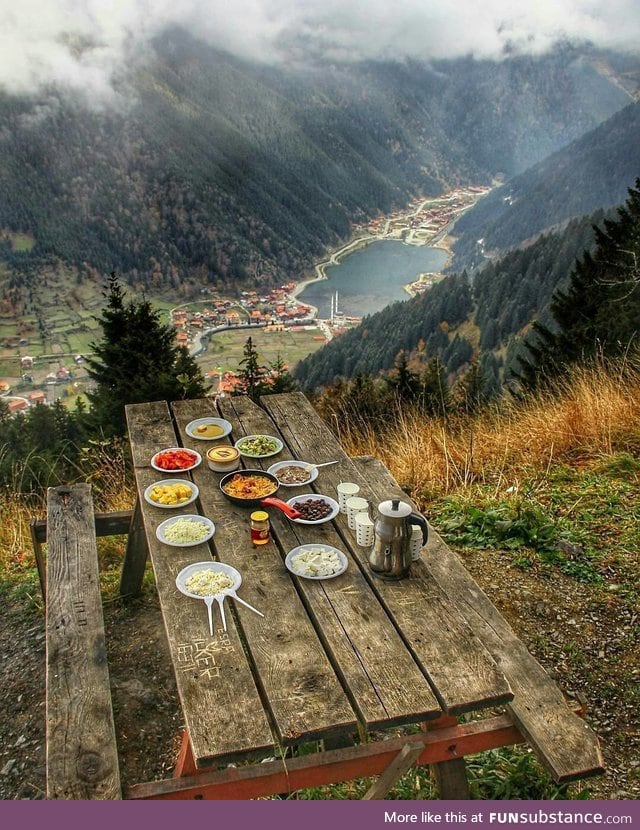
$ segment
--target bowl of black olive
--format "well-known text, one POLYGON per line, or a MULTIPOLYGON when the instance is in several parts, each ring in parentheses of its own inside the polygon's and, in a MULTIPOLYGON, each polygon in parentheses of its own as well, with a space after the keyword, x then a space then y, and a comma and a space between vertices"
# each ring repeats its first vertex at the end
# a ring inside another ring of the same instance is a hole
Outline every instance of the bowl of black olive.
POLYGON ((337 502, 329 496, 311 493, 296 496, 288 500, 287 504, 299 511, 301 515, 291 521, 302 524, 318 524, 330 521, 338 515, 339 510, 339 506, 337 502))

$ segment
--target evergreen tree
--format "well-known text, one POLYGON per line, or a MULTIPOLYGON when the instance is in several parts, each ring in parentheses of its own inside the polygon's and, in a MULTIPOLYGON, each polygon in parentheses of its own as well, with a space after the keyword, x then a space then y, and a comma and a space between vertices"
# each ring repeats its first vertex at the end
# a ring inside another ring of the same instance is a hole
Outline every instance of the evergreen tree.
POLYGON ((469 414, 476 412, 486 403, 489 398, 487 384, 478 360, 474 360, 470 368, 457 384, 455 390, 455 394, 457 407, 462 413, 469 414))
POLYGON ((258 352, 254 345, 251 337, 249 337, 245 344, 243 352, 244 357, 240 362, 242 368, 238 373, 239 384, 238 390, 247 395, 253 400, 257 402, 260 396, 268 392, 269 388, 267 383, 268 371, 266 367, 260 364, 258 352))
POLYGON ((384 398, 380 393, 379 388, 374 379, 369 373, 357 375, 348 385, 346 393, 343 398, 341 408, 348 421, 355 423, 372 425, 377 423, 381 416, 384 406, 384 398))
POLYGON ((415 402, 418 397, 420 390, 420 383, 419 376, 409 368, 407 353, 405 350, 401 350, 396 359, 395 369, 386 379, 386 383, 389 390, 399 401, 410 403, 415 402))
POLYGON ((423 374, 421 381, 420 403, 423 410, 428 414, 444 417, 450 409, 451 399, 450 391, 447 383, 445 369, 440 359, 436 356, 429 361, 423 374))
POLYGON ((532 388, 543 382, 566 372, 570 364, 592 360, 596 355, 615 356, 624 353, 631 345, 637 349, 637 335, 640 325, 640 179, 636 179, 635 189, 630 189, 626 205, 618 209, 617 219, 605 219, 602 228, 594 227, 596 247, 593 253, 587 253, 575 264, 566 290, 557 290, 553 295, 550 307, 552 325, 534 324, 534 336, 525 341, 526 354, 518 358, 521 369, 513 374, 527 388, 532 388))
POLYGON ((87 359, 87 372, 95 384, 95 389, 87 395, 91 405, 89 420, 92 426, 108 436, 124 434, 126 427, 124 408, 126 404, 152 401, 202 397, 207 391, 204 378, 197 365, 186 349, 176 345, 174 327, 161 323, 159 311, 153 309, 147 300, 125 302, 125 296, 117 276, 112 272, 105 293, 107 304, 98 322, 102 330, 101 342, 91 344, 93 355, 87 359))
POLYGON ((275 361, 269 364, 269 375, 271 382, 269 388, 269 393, 282 393, 296 391, 298 388, 298 383, 290 374, 288 368, 280 354, 278 354, 275 361))

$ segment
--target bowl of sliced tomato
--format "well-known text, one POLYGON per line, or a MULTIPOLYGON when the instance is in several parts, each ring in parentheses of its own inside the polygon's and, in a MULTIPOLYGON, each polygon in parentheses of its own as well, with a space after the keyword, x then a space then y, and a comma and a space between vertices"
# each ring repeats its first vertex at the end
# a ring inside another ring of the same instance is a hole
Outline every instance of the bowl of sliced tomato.
POLYGON ((193 469, 199 465, 202 459, 200 454, 193 450, 177 447, 171 447, 155 453, 151 460, 151 466, 158 471, 170 473, 173 472, 185 472, 193 469))

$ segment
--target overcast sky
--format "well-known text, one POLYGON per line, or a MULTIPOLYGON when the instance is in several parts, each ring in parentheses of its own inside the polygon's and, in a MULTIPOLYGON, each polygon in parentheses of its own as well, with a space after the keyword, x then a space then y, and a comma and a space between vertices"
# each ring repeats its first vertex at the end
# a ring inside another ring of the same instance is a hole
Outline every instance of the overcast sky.
POLYGON ((121 68, 135 60, 143 61, 148 40, 168 25, 178 24, 212 44, 252 59, 271 62, 303 61, 307 56, 335 61, 368 58, 442 58, 471 54, 477 57, 501 57, 507 49, 538 53, 547 49, 559 38, 590 41, 599 46, 640 51, 640 0, 0 0, 0 86, 11 92, 27 93, 52 80, 67 87, 89 90, 92 95, 109 95, 113 78, 121 68))

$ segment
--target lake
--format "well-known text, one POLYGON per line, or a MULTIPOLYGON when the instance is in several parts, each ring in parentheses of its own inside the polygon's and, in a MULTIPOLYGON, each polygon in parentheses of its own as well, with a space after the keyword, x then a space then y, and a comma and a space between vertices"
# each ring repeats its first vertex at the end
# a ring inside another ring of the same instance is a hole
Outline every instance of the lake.
POLYGON ((299 296, 300 301, 317 307, 319 318, 329 319, 331 312, 331 297, 337 290, 339 310, 347 315, 360 317, 377 312, 394 301, 409 299, 409 295, 403 290, 403 285, 414 281, 421 272, 440 272, 448 259, 447 252, 434 247, 407 245, 397 240, 379 240, 347 256, 340 264, 326 268, 327 279, 309 285, 299 296))

